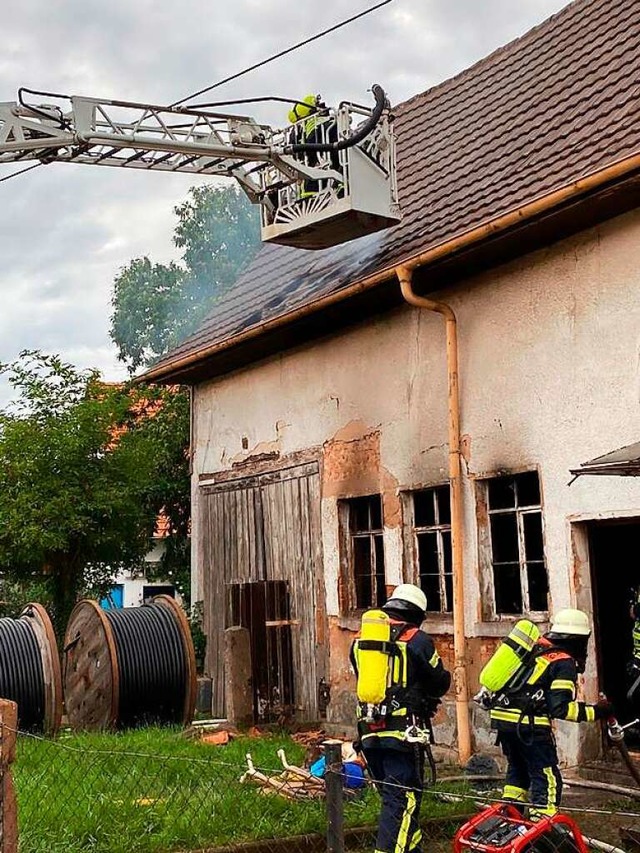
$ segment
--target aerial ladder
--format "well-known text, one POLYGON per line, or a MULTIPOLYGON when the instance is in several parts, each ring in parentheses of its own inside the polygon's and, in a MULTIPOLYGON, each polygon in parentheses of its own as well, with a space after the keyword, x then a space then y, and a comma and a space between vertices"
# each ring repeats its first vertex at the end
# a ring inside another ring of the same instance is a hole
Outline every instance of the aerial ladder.
POLYGON ((313 141, 309 143, 308 116, 283 129, 275 129, 248 116, 212 111, 210 106, 166 106, 56 94, 21 88, 16 102, 0 103, 0 165, 29 161, 73 163, 234 178, 251 201, 261 206, 261 240, 306 249, 323 249, 393 226, 400 220, 396 179, 395 144, 390 107, 381 86, 372 86, 375 103, 372 108, 344 101, 335 109, 327 108, 318 97, 312 109, 313 141), (47 99, 46 103, 32 103, 34 97, 47 99))

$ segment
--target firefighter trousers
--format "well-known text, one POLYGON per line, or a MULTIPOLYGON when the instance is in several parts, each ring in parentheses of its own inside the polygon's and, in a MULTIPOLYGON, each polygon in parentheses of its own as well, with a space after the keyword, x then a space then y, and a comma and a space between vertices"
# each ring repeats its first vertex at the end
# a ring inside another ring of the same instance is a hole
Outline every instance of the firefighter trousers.
POLYGON ((363 748, 369 771, 381 796, 382 804, 378 827, 376 849, 380 853, 420 853, 422 834, 420 829, 419 818, 423 787, 424 763, 424 750, 416 743, 415 748, 404 745, 398 749, 393 746, 375 746, 363 748))
POLYGON ((551 732, 538 735, 530 741, 524 741, 517 731, 512 732, 500 732, 498 741, 508 762, 503 798, 518 802, 526 802, 530 790, 531 815, 551 815, 557 812, 562 793, 562 778, 559 770, 556 746, 551 732))

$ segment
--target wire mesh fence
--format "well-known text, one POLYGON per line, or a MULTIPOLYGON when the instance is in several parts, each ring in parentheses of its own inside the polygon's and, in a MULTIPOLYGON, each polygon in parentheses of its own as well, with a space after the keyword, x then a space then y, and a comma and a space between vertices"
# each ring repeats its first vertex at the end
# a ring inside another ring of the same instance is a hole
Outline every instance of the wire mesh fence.
MULTIPOLYGON (((327 829, 325 782, 285 768, 277 753, 283 749, 286 763, 298 768, 304 764, 305 750, 285 735, 255 739, 237 738, 221 749, 185 737, 178 731, 151 729, 119 735, 73 735, 50 739, 24 734, 18 736, 17 757, 12 769, 17 796, 20 846, 20 853, 77 853, 88 850, 111 853, 212 849, 260 842, 264 851, 324 849, 327 829)), ((379 805, 378 793, 368 784, 361 791, 345 790, 344 803, 345 840, 350 849, 372 848, 379 805)), ((462 813, 466 805, 435 803, 431 809, 424 808, 423 816, 444 818, 462 813)), ((450 836, 456 824, 447 820, 434 826, 443 840, 450 836)))
MULTIPOLYGON (((327 785, 305 772, 306 747, 285 734, 254 738, 236 737, 221 748, 171 729, 149 729, 119 734, 65 734, 53 740, 26 734, 18 735, 16 762, 11 766, 17 795, 20 853, 78 853, 89 850, 95 853, 159 853, 241 848, 249 844, 253 853, 310 853, 327 849, 327 785)), ((496 792, 486 788, 482 794, 470 789, 468 783, 444 779, 424 794, 421 816, 428 853, 450 850, 454 833, 469 815, 496 800, 496 792)), ((373 850, 376 846, 376 827, 380 806, 379 792, 369 779, 361 789, 342 788, 341 816, 346 850, 373 850)), ((604 816, 629 826, 640 824, 640 803, 620 802, 616 808, 601 809, 604 816)), ((597 814, 597 809, 580 806, 572 815, 579 823, 587 813, 597 814)))

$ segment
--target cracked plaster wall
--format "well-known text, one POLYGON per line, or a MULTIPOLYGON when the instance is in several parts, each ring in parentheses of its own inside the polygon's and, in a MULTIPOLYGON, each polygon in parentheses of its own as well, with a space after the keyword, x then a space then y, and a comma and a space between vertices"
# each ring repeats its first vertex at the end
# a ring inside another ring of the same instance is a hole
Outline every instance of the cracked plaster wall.
MULTIPOLYGON (((588 459, 639 439, 640 277, 640 214, 633 212, 436 295, 453 306, 459 319, 460 381, 465 452, 470 478, 465 479, 465 527, 466 617, 469 636, 481 638, 503 634, 503 626, 480 623, 473 476, 538 467, 543 493, 546 556, 554 608, 573 604, 571 521, 608 514, 640 514, 640 478, 580 478, 569 487, 569 469, 588 459)), ((199 386, 194 393, 194 477, 223 471, 267 449, 273 458, 316 447, 323 477, 322 524, 327 608, 332 630, 350 633, 355 624, 339 614, 339 570, 337 498, 377 492, 384 493, 386 578, 391 586, 400 579, 403 558, 399 490, 445 482, 447 473, 447 412, 443 322, 440 317, 405 306, 352 329, 199 386)), ((337 682, 344 678, 344 654, 331 663, 337 682)), ((587 674, 587 689, 593 699, 595 684, 593 664, 587 674)), ((448 625, 439 619, 430 628, 440 634, 448 625)))

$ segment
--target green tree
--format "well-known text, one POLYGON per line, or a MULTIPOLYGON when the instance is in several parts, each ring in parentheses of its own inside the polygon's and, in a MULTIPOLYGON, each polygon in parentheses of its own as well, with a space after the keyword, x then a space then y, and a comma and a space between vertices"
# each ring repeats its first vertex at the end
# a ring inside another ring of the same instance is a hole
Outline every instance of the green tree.
POLYGON ((171 581, 181 595, 186 605, 190 603, 190 497, 191 482, 188 461, 189 433, 189 395, 185 389, 174 388, 159 392, 161 396, 162 411, 145 425, 146 434, 153 440, 157 455, 157 475, 152 487, 153 504, 158 507, 166 523, 166 535, 162 557, 156 569, 147 566, 147 576, 149 580, 171 581))
POLYGON ((175 246, 182 251, 181 264, 155 264, 147 257, 132 260, 115 279, 112 300, 111 337, 118 347, 118 356, 132 372, 167 352, 196 328, 215 302, 233 283, 242 269, 254 257, 259 245, 259 212, 234 185, 222 187, 208 185, 191 189, 185 202, 175 208, 178 220, 173 239, 175 246))
POLYGON ((172 423, 178 406, 171 391, 105 384, 95 371, 79 371, 56 356, 46 356, 36 351, 25 351, 14 363, 0 365, 0 369, 18 394, 17 402, 0 413, 0 572, 9 590, 43 583, 50 589, 54 619, 60 632, 77 597, 89 591, 98 596, 108 590, 118 569, 140 566, 147 552, 160 508, 166 505, 173 511, 163 492, 163 484, 174 481, 174 460, 184 454, 185 435, 177 432, 172 446, 172 423))

